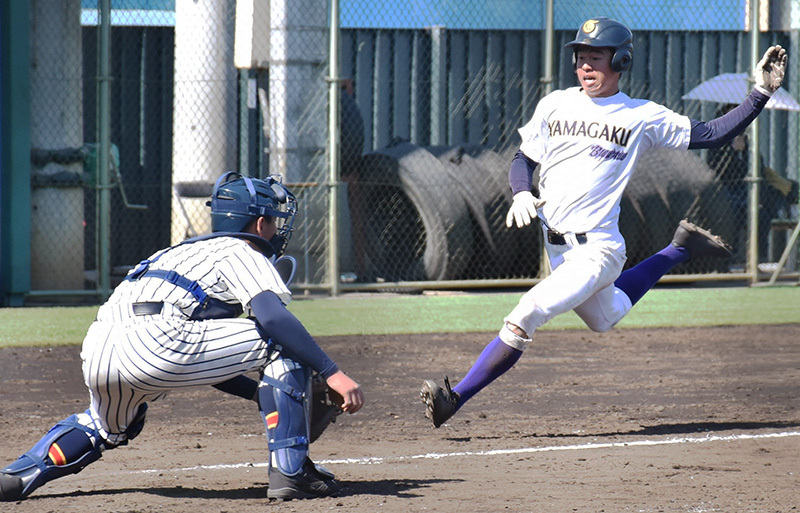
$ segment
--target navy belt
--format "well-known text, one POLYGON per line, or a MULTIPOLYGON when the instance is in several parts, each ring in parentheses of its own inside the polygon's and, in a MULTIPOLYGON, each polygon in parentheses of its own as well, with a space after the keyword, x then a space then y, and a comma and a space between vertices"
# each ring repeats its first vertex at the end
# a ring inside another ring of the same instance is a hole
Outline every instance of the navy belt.
MULTIPOLYGON (((192 320, 202 320, 228 318, 235 318, 240 316, 243 311, 240 305, 236 304, 229 304, 217 299, 212 298, 208 298, 202 304, 196 307, 189 319, 192 320)), ((132 304, 132 310, 135 316, 155 315, 159 315, 163 313, 164 302, 137 302, 132 304)))
MULTIPOLYGON (((548 228, 547 233, 547 240, 550 244, 557 245, 566 245, 567 243, 564 234, 548 228)), ((585 233, 577 233, 579 234, 574 234, 576 239, 579 244, 585 244, 587 241, 587 237, 585 233)))
POLYGON ((138 316, 149 315, 157 315, 162 313, 164 302, 138 302, 132 304, 132 308, 134 315, 138 316))

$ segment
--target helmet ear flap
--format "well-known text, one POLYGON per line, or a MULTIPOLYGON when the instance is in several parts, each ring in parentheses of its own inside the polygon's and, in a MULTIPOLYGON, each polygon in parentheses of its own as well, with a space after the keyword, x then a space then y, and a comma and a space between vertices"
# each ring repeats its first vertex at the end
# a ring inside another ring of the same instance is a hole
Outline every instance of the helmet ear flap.
POLYGON ((611 66, 614 71, 620 72, 624 72, 630 69, 633 57, 631 49, 632 45, 627 45, 616 50, 612 58, 611 66))
MULTIPOLYGON (((614 52, 611 63, 612 69, 617 72, 624 72, 629 70, 632 64, 632 54, 629 49, 623 48, 614 52)), ((577 52, 573 50, 572 57, 572 62, 573 70, 577 69, 577 52)))
POLYGON ((274 193, 277 201, 282 204, 286 202, 286 195, 284 187, 280 183, 276 182, 272 182, 270 186, 271 189, 274 193))

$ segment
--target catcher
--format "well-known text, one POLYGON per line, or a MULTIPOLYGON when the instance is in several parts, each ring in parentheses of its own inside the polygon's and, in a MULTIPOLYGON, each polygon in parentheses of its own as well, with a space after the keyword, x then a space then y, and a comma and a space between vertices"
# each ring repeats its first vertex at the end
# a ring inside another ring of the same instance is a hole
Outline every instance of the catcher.
POLYGON ((84 378, 89 391, 90 407, 55 424, 35 446, 0 472, 0 501, 19 501, 50 480, 79 471, 102 456, 103 451, 125 445, 143 430, 148 404, 179 388, 206 385, 256 401, 266 426, 269 453, 267 498, 283 500, 331 496, 341 489, 331 472, 314 464, 309 457, 309 445, 340 410, 354 414, 365 402, 360 386, 337 367, 285 305, 292 299, 285 282, 292 278, 294 267, 291 257, 280 257, 289 241, 297 205, 294 196, 274 176, 262 181, 227 172, 217 180, 210 200, 213 234, 188 240, 158 252, 132 270, 100 309, 84 340, 81 353, 84 378), (309 422, 312 387, 323 395, 329 386, 336 402, 320 399, 313 434, 309 422), (258 383, 244 374, 256 370, 260 376, 258 383), (317 373, 316 386, 311 386, 313 373, 317 373))

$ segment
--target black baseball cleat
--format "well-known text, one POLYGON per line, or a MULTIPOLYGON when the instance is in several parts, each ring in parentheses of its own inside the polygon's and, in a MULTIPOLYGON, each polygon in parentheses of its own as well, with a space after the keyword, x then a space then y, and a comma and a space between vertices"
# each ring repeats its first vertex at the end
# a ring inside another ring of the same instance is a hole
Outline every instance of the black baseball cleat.
POLYGON ((422 401, 426 406, 426 410, 425 414, 432 422, 435 428, 439 427, 451 417, 458 409, 460 397, 457 393, 453 392, 450 386, 449 380, 446 375, 444 379, 445 389, 442 388, 432 380, 425 380, 420 391, 420 397, 422 401))
POLYGON ((340 484, 334 480, 334 476, 323 468, 317 467, 311 460, 307 459, 301 472, 294 476, 286 476, 270 465, 268 473, 269 483, 267 497, 271 500, 285 501, 295 499, 307 499, 332 496, 341 490, 340 484))
POLYGON ((7 474, 0 472, 0 501, 18 501, 26 498, 23 494, 24 484, 22 480, 19 476, 7 474))
POLYGON ((672 244, 676 246, 685 248, 689 253, 691 258, 714 257, 730 257, 732 254, 732 248, 721 237, 714 235, 710 232, 692 223, 685 219, 680 222, 673 239, 672 244))

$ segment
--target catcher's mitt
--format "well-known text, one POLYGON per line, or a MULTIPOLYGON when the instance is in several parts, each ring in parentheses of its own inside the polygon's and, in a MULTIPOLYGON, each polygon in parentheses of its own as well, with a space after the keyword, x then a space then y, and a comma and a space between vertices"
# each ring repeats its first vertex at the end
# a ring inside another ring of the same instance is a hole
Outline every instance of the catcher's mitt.
POLYGON ((343 404, 343 398, 337 393, 329 388, 322 376, 318 374, 314 374, 312 378, 312 395, 310 403, 310 442, 312 443, 321 436, 330 423, 334 423, 338 415, 342 413, 341 405, 343 404))

